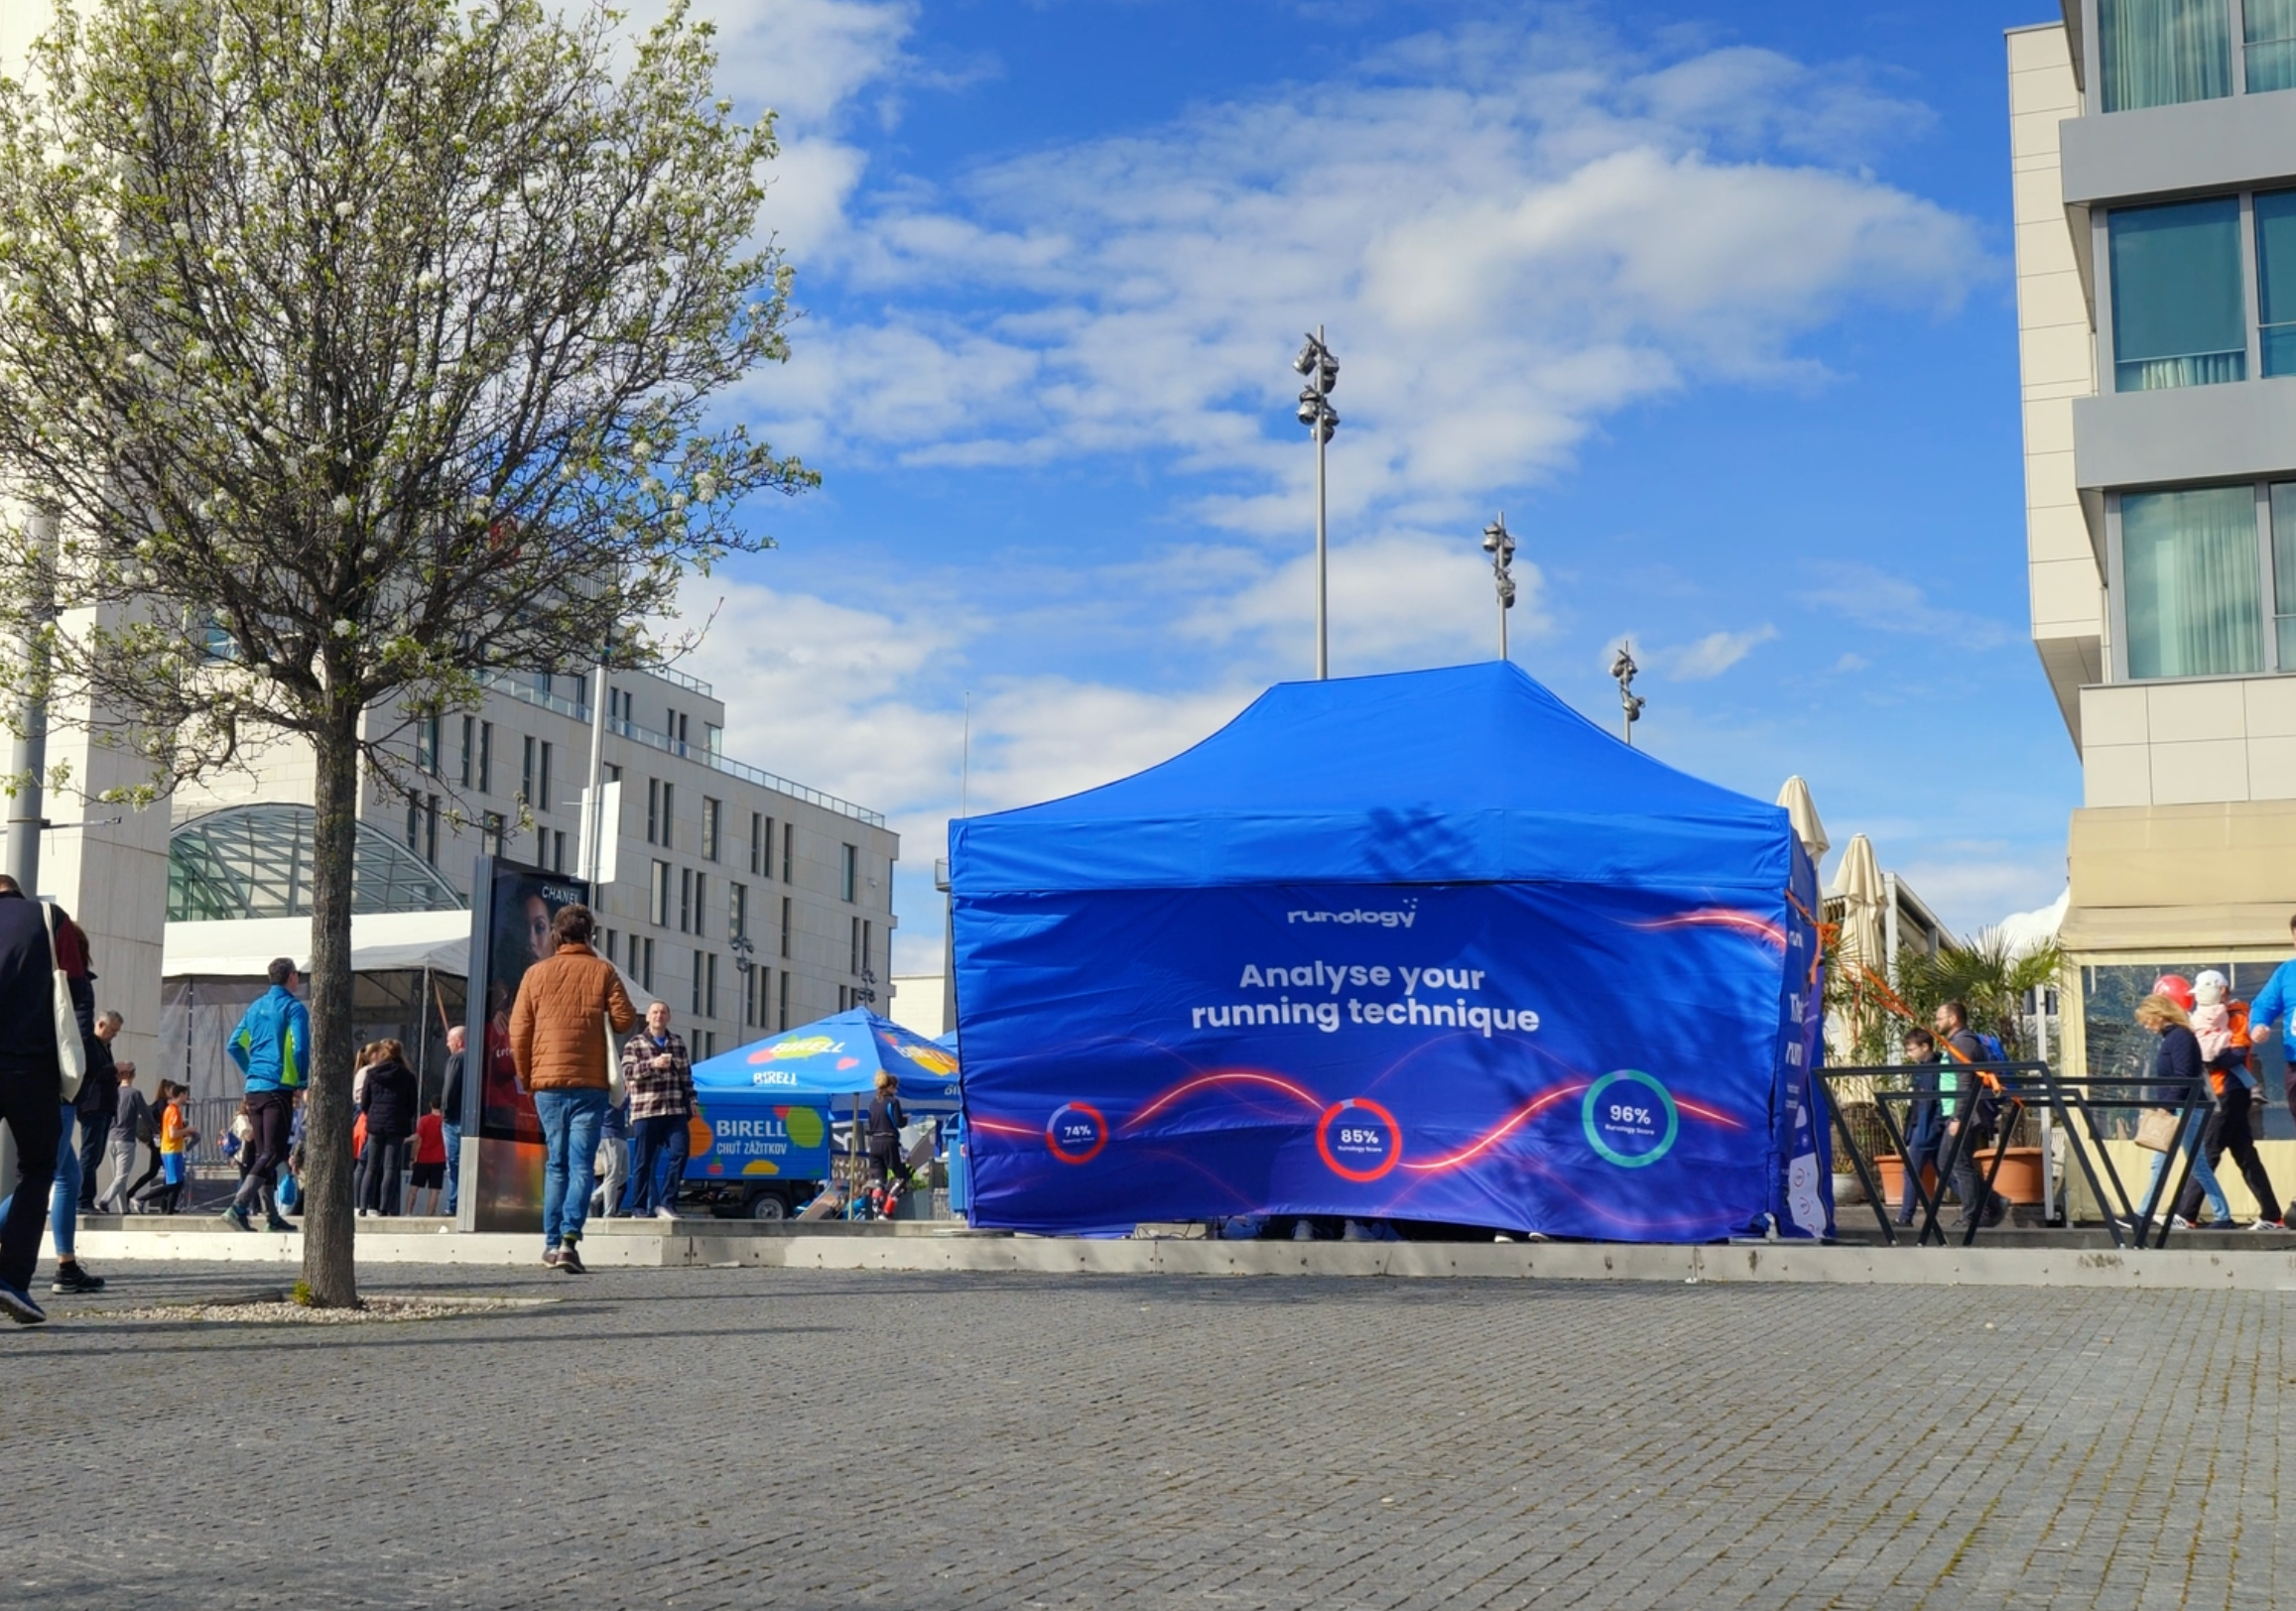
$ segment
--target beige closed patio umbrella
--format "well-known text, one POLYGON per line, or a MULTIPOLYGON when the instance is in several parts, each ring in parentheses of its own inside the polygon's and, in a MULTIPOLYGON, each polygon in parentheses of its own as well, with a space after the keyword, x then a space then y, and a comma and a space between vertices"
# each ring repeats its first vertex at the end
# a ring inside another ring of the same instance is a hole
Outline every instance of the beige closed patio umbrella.
POLYGON ((1830 848, 1830 842, 1815 806, 1809 787, 1801 776, 1793 775, 1785 782, 1775 804, 1787 810, 1790 821, 1807 852, 1815 868, 1830 848))
POLYGON ((1873 848, 1866 834, 1856 833, 1850 839, 1830 892, 1844 902, 1840 950, 1844 963, 1856 963, 1879 973, 1886 971, 1885 915, 1887 888, 1873 848))

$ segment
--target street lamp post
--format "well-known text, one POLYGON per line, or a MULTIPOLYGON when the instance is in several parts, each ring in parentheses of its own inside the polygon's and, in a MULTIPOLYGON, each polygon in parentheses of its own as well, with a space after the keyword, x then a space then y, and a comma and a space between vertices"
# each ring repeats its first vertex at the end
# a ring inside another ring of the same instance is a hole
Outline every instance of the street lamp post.
POLYGON ((1638 720, 1645 703, 1644 698, 1631 693, 1631 685, 1639 669, 1630 654, 1630 645, 1622 642, 1610 669, 1610 674, 1618 682, 1621 700, 1623 737, 1628 745, 1632 747, 1632 726, 1638 720))
POLYGON ((1517 545, 1504 525, 1503 511, 1483 530, 1481 547, 1491 558, 1498 608, 1498 640, 1501 661, 1508 660, 1507 612, 1512 608, 1516 598, 1516 588, 1511 573, 1511 561, 1517 545))
POLYGON ((1316 679, 1325 681, 1329 677, 1328 651, 1326 447, 1340 419, 1328 401, 1339 376, 1339 364, 1326 343, 1323 325, 1306 337, 1306 342, 1292 367, 1309 381, 1299 396, 1297 419, 1310 429, 1316 445, 1316 679))

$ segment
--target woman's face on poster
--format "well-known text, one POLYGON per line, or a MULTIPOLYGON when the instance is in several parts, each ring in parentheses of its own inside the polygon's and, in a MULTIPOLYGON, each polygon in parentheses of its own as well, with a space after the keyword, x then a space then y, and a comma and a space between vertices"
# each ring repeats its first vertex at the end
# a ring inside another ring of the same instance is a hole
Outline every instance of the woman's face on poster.
POLYGON ((531 956, 535 960, 546 960, 556 953, 551 938, 552 913, 544 897, 538 893, 528 896, 526 903, 526 929, 531 956))

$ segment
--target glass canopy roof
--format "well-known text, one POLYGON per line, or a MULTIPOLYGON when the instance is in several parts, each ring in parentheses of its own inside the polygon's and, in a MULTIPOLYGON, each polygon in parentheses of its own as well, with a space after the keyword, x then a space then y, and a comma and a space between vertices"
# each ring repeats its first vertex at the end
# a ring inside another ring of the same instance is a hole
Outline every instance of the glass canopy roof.
MULTIPOLYGON (((225 807, 186 821, 172 831, 170 850, 168 921, 205 921, 310 916, 310 886, 316 814, 311 806, 294 804, 256 804, 225 807)), ((468 905, 437 871, 408 849, 361 821, 356 827, 353 896, 353 914, 462 910, 468 905)))

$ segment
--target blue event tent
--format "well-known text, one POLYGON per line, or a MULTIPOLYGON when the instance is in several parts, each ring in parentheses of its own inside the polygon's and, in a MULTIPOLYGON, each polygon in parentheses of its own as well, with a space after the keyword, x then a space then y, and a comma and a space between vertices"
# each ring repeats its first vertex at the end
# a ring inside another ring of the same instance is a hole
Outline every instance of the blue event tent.
POLYGON ((692 1073, 698 1090, 741 1090, 817 1099, 841 1097, 870 1090, 879 1070, 891 1070, 899 1080, 901 1101, 912 1117, 953 1114, 957 1109, 958 1064, 954 1053, 864 1009, 852 1009, 759 1041, 697 1063, 692 1073))
POLYGON ((1807 1236, 1831 1233, 1830 1162, 1810 1076, 1820 1022, 1815 873, 1783 810, 1679 773, 1595 727, 1510 663, 1274 686, 1219 732, 1167 763, 1086 794, 953 825, 953 916, 975 1224, 1049 1232, 1252 1213, 1407 1218, 1613 1240, 1708 1240, 1766 1228, 1807 1236))

